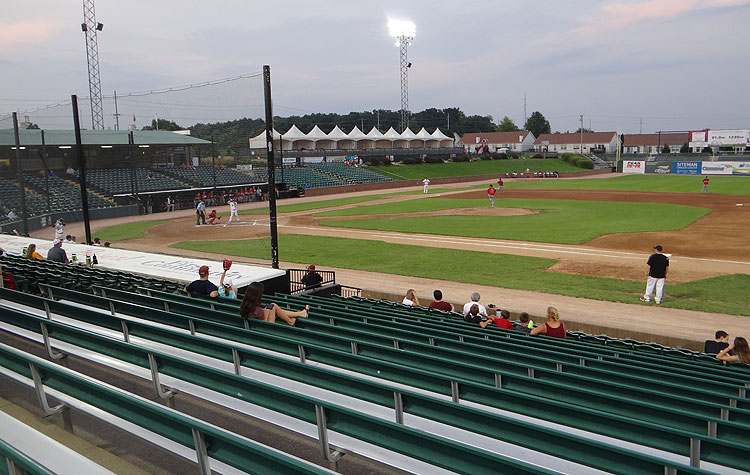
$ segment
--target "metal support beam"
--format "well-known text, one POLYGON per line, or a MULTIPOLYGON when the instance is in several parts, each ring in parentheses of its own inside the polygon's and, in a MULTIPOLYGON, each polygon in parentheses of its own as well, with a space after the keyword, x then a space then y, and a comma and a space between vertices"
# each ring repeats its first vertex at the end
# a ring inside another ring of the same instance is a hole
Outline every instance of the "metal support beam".
POLYGON ((123 337, 124 341, 130 343, 130 339, 128 323, 124 320, 121 320, 121 322, 123 337))
POLYGON ((67 356, 67 354, 53 349, 51 345, 50 338, 48 332, 47 325, 41 321, 40 325, 44 343, 48 356, 53 360, 57 361, 61 360, 67 356))
POLYGON ((459 403, 460 399, 459 388, 458 382, 454 381, 450 381, 451 387, 451 393, 452 401, 455 403, 459 403))
POLYGON ((330 446, 328 438, 327 423, 325 408, 319 405, 315 405, 316 418, 320 448, 322 457, 331 463, 335 464, 344 454, 337 450, 332 452, 330 446))
POLYGON ((396 422, 400 424, 404 424, 404 410, 403 405, 402 394, 398 392, 394 392, 394 404, 395 416, 396 422))
POLYGON ((239 352, 236 348, 232 348, 233 361, 235 374, 239 376, 241 376, 241 359, 239 353, 239 352))
POLYGON ((273 128, 273 116, 271 94, 271 89, 270 66, 264 64, 263 69, 265 108, 266 134, 267 150, 268 184, 269 210, 269 218, 271 243, 271 260, 272 268, 279 269, 279 259, 276 206, 275 179, 275 164, 273 128))
POLYGON ((167 405, 171 407, 170 404, 170 400, 175 396, 175 392, 173 390, 169 389, 164 390, 159 380, 158 364, 154 355, 150 353, 148 355, 149 365, 152 377, 152 381, 155 392, 159 398, 167 400, 167 405))
POLYGON ((36 395, 41 408, 46 416, 50 416, 60 412, 66 408, 65 404, 60 404, 54 407, 50 407, 46 399, 46 395, 44 389, 42 379, 38 369, 33 363, 29 363, 30 370, 32 375, 36 395))
POLYGON ((211 471, 209 458, 207 454, 207 449, 205 439, 202 433, 196 428, 191 429, 194 442, 194 447, 196 452, 198 467, 199 465, 199 471, 201 475, 211 475, 211 471))
POLYGON ((700 468, 701 458, 700 460, 701 446, 701 439, 691 438, 690 441, 690 467, 700 468))
POLYGON ((302 344, 298 344, 298 348, 299 358, 301 363, 306 363, 306 352, 304 347, 302 344))

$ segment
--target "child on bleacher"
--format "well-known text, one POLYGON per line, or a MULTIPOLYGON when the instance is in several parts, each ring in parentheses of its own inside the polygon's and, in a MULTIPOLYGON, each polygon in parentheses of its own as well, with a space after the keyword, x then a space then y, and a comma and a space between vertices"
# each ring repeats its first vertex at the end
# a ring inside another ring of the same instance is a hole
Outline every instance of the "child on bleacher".
POLYGON ((519 316, 519 321, 513 323, 513 328, 516 330, 528 333, 534 328, 534 323, 530 318, 528 312, 522 312, 519 316))

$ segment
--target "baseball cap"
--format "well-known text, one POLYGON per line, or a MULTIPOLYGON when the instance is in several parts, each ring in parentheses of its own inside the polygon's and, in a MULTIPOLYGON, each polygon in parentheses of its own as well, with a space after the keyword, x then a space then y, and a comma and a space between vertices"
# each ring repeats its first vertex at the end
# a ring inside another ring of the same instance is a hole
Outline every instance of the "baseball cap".
POLYGON ((315 270, 316 268, 314 264, 311 264, 307 266, 307 270, 315 270))
POLYGON ((658 251, 662 251, 663 249, 661 245, 657 245, 653 247, 655 248, 654 249, 658 251))
POLYGON ((207 275, 209 272, 209 267, 205 265, 204 265, 199 268, 199 275, 207 275))
POLYGON ((232 279, 228 277, 227 276, 224 280, 224 284, 223 285, 227 287, 231 287, 233 283, 232 279))
POLYGON ((52 243, 53 247, 54 246, 62 242, 60 239, 54 239, 52 243))

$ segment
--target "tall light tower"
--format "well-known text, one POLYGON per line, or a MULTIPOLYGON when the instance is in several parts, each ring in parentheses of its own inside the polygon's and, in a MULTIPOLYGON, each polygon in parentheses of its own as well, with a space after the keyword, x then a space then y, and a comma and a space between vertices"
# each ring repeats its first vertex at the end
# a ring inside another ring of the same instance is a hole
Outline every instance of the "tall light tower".
POLYGON ((413 22, 406 20, 399 20, 388 18, 388 24, 389 32, 391 37, 396 38, 396 45, 400 50, 400 68, 401 90, 401 130, 402 132, 408 127, 409 119, 408 92, 408 70, 412 65, 408 62, 407 51, 408 47, 415 36, 416 27, 413 22))
POLYGON ((88 75, 89 81, 90 101, 92 117, 92 130, 100 130, 104 129, 104 123, 102 103, 102 97, 100 81, 97 32, 103 30, 103 24, 96 21, 94 4, 94 0, 83 0, 83 6, 84 22, 80 25, 85 35, 87 54, 88 75))

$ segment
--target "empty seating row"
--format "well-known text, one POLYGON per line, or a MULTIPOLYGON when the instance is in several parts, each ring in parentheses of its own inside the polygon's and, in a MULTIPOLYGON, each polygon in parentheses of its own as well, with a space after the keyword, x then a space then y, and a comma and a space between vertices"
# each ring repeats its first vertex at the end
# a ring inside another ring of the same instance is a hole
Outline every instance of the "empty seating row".
POLYGON ((86 171, 87 186, 90 186, 109 195, 132 193, 135 187, 138 191, 158 191, 189 188, 186 184, 157 172, 140 168, 135 170, 135 184, 130 169, 121 168, 123 169, 92 169, 86 171))
MULTIPOLYGON (((536 416, 555 421, 561 417, 570 425, 610 435, 618 434, 635 442, 665 448, 663 439, 644 441, 646 437, 638 431, 624 436, 621 422, 602 423, 602 413, 595 419, 599 422, 592 427, 589 418, 571 420, 571 404, 579 411, 615 409, 609 418, 626 417, 632 424, 634 419, 650 420, 678 430, 702 431, 727 417, 734 429, 723 428, 713 432, 734 440, 744 440, 747 427, 750 404, 745 396, 738 397, 739 384, 723 395, 717 395, 713 389, 694 389, 686 386, 681 392, 678 385, 671 383, 660 384, 659 378, 639 378, 623 377, 616 371, 593 371, 593 377, 561 372, 554 362, 531 365, 520 361, 478 356, 472 358, 472 363, 462 363, 465 354, 481 354, 471 345, 463 344, 460 351, 441 351, 441 343, 418 345, 389 337, 378 339, 365 331, 326 332, 325 327, 337 329, 327 324, 314 324, 312 316, 303 329, 254 321, 249 322, 250 328, 256 332, 252 345, 278 350, 275 346, 257 342, 258 332, 271 336, 292 337, 295 343, 350 350, 357 356, 378 360, 377 377, 390 378, 380 374, 381 370, 398 381, 418 386, 425 377, 403 378, 407 367, 425 373, 443 374, 452 380, 462 380, 460 387, 446 384, 439 391, 471 398, 475 393, 477 383, 489 390, 498 388, 510 396, 487 403, 508 410, 528 408, 531 400, 541 394, 546 396, 548 401, 543 411, 533 405, 536 416), (666 404, 670 398, 673 404, 681 404, 682 410, 672 409, 666 404), (402 368, 389 371, 383 368, 389 362, 402 368), (706 414, 707 419, 687 420, 699 413, 706 414), (611 401, 619 394, 629 400, 611 401), (555 407, 553 400, 565 405, 565 409, 555 407), (577 380, 581 389, 571 389, 577 380), (547 389, 529 386, 541 384, 547 389), (550 392, 552 385, 556 387, 554 395, 550 392), (679 392, 681 396, 672 396, 672 392, 679 392), (648 401, 659 401, 655 406, 648 401), (740 412, 730 414, 733 409, 740 412)), ((116 291, 105 291, 107 298, 98 301, 84 294, 55 290, 55 296, 93 306, 118 308, 127 313, 127 305, 116 302, 125 298, 134 299, 134 307, 143 310, 143 305, 150 305, 158 313, 189 315, 230 325, 243 325, 238 319, 235 306, 228 306, 229 311, 201 309, 192 302, 179 302, 183 297, 175 295, 171 303, 169 294, 160 293, 148 303, 143 297, 127 296, 116 291)), ((329 359, 323 362, 351 369, 349 362, 340 359, 338 364, 329 359)), ((304 358, 315 359, 318 351, 304 350, 304 358)), ((302 355, 300 348, 293 346, 284 353, 302 355)), ((216 308, 227 304, 208 302, 216 308)), ((236 341, 249 343, 246 335, 236 341)), ((435 390, 434 382, 429 388, 435 390)))
POLYGON ((251 184, 257 182, 249 175, 229 168, 221 167, 201 166, 188 168, 184 167, 167 167, 160 170, 166 174, 175 177, 184 182, 193 184, 197 186, 204 187, 214 186, 214 169, 215 171, 215 184, 218 186, 251 184))
MULTIPOLYGON (((235 346, 120 318, 122 305, 115 308, 115 315, 108 315, 59 302, 46 300, 52 320, 10 309, 0 315, 0 321, 19 329, 41 335, 49 346, 51 339, 86 348, 94 348, 97 352, 133 365, 153 369, 155 390, 163 397, 168 397, 156 377, 161 374, 220 393, 241 402, 247 402, 267 408, 307 423, 317 424, 321 432, 334 431, 379 447, 449 470, 476 473, 551 473, 544 469, 439 436, 379 417, 354 410, 308 395, 298 393, 242 376, 243 368, 257 369, 257 362, 283 364, 289 360, 235 346), (135 336, 186 348, 225 361, 234 361, 234 374, 159 351, 131 344, 126 340, 135 336), (89 324, 112 330, 115 324, 127 331, 128 338, 122 341, 54 321, 57 315, 84 320, 89 324)), ((683 465, 665 461, 654 457, 643 457, 652 469, 667 467, 690 469, 683 465)), ((465 415, 474 412, 474 421, 484 416, 483 412, 443 402, 465 415)), ((629 459, 630 452, 611 449, 609 453, 614 457, 618 455, 623 466, 629 459)), ((538 436, 564 435, 556 431, 542 429, 532 433, 538 436)), ((393 388, 379 388, 387 393, 389 405, 393 404, 393 388)), ((315 370, 308 365, 291 362, 303 370, 315 370)), ((170 318, 168 312, 159 312, 174 324, 179 317, 170 318)), ((39 298, 31 297, 25 304, 35 306, 39 298)), ((1 290, 3 297, 12 297, 12 291, 1 290)), ((328 448, 325 436, 321 435, 321 444, 328 448)), ((150 411, 140 417, 150 420, 150 411)), ((410 391, 404 391, 404 397, 411 397, 410 391)), ((272 473, 263 471, 249 470, 254 473, 272 473)), ((131 308, 131 315, 139 311, 135 308, 131 308)), ((0 345, 0 362, 4 353, 0 345)), ((440 400, 433 400, 431 404, 440 404, 440 400)), ((153 312, 143 316, 156 316, 153 312)), ((53 349, 51 354, 61 355, 53 349)), ((216 448, 214 454, 224 449, 216 448)))
MULTIPOLYGON (((0 264, 4 273, 12 275, 17 287, 28 289, 40 284, 54 285, 79 290, 90 290, 93 285, 104 285, 110 287, 127 290, 134 290, 140 286, 145 286, 166 291, 173 291, 181 289, 185 286, 177 282, 137 275, 125 272, 108 270, 102 268, 65 264, 44 260, 30 260, 20 256, 11 256, 6 254, 0 257, 0 264)), ((91 250, 95 252, 96 247, 91 250)))
POLYGON ((342 162, 327 162, 325 163, 319 163, 309 164, 310 167, 316 168, 322 171, 336 175, 348 181, 353 184, 375 183, 384 182, 395 181, 393 178, 385 176, 379 173, 373 172, 364 168, 347 165, 342 162))
MULTIPOLYGON (((293 167, 284 169, 283 177, 283 181, 299 188, 317 188, 339 186, 349 184, 345 180, 321 172, 312 168, 293 167)), ((267 170, 263 169, 259 169, 254 171, 257 178, 266 181, 268 180, 267 170)), ((281 168, 275 169, 275 179, 277 183, 282 182, 281 168)))
MULTIPOLYGON (((26 174, 24 178, 28 184, 34 188, 40 195, 45 196, 48 184, 52 211, 68 211, 81 209, 81 190, 78 185, 57 176, 52 176, 45 178, 37 176, 33 174, 26 174)), ((89 208, 102 208, 116 206, 113 202, 106 199, 98 195, 88 192, 88 204, 89 208)))

